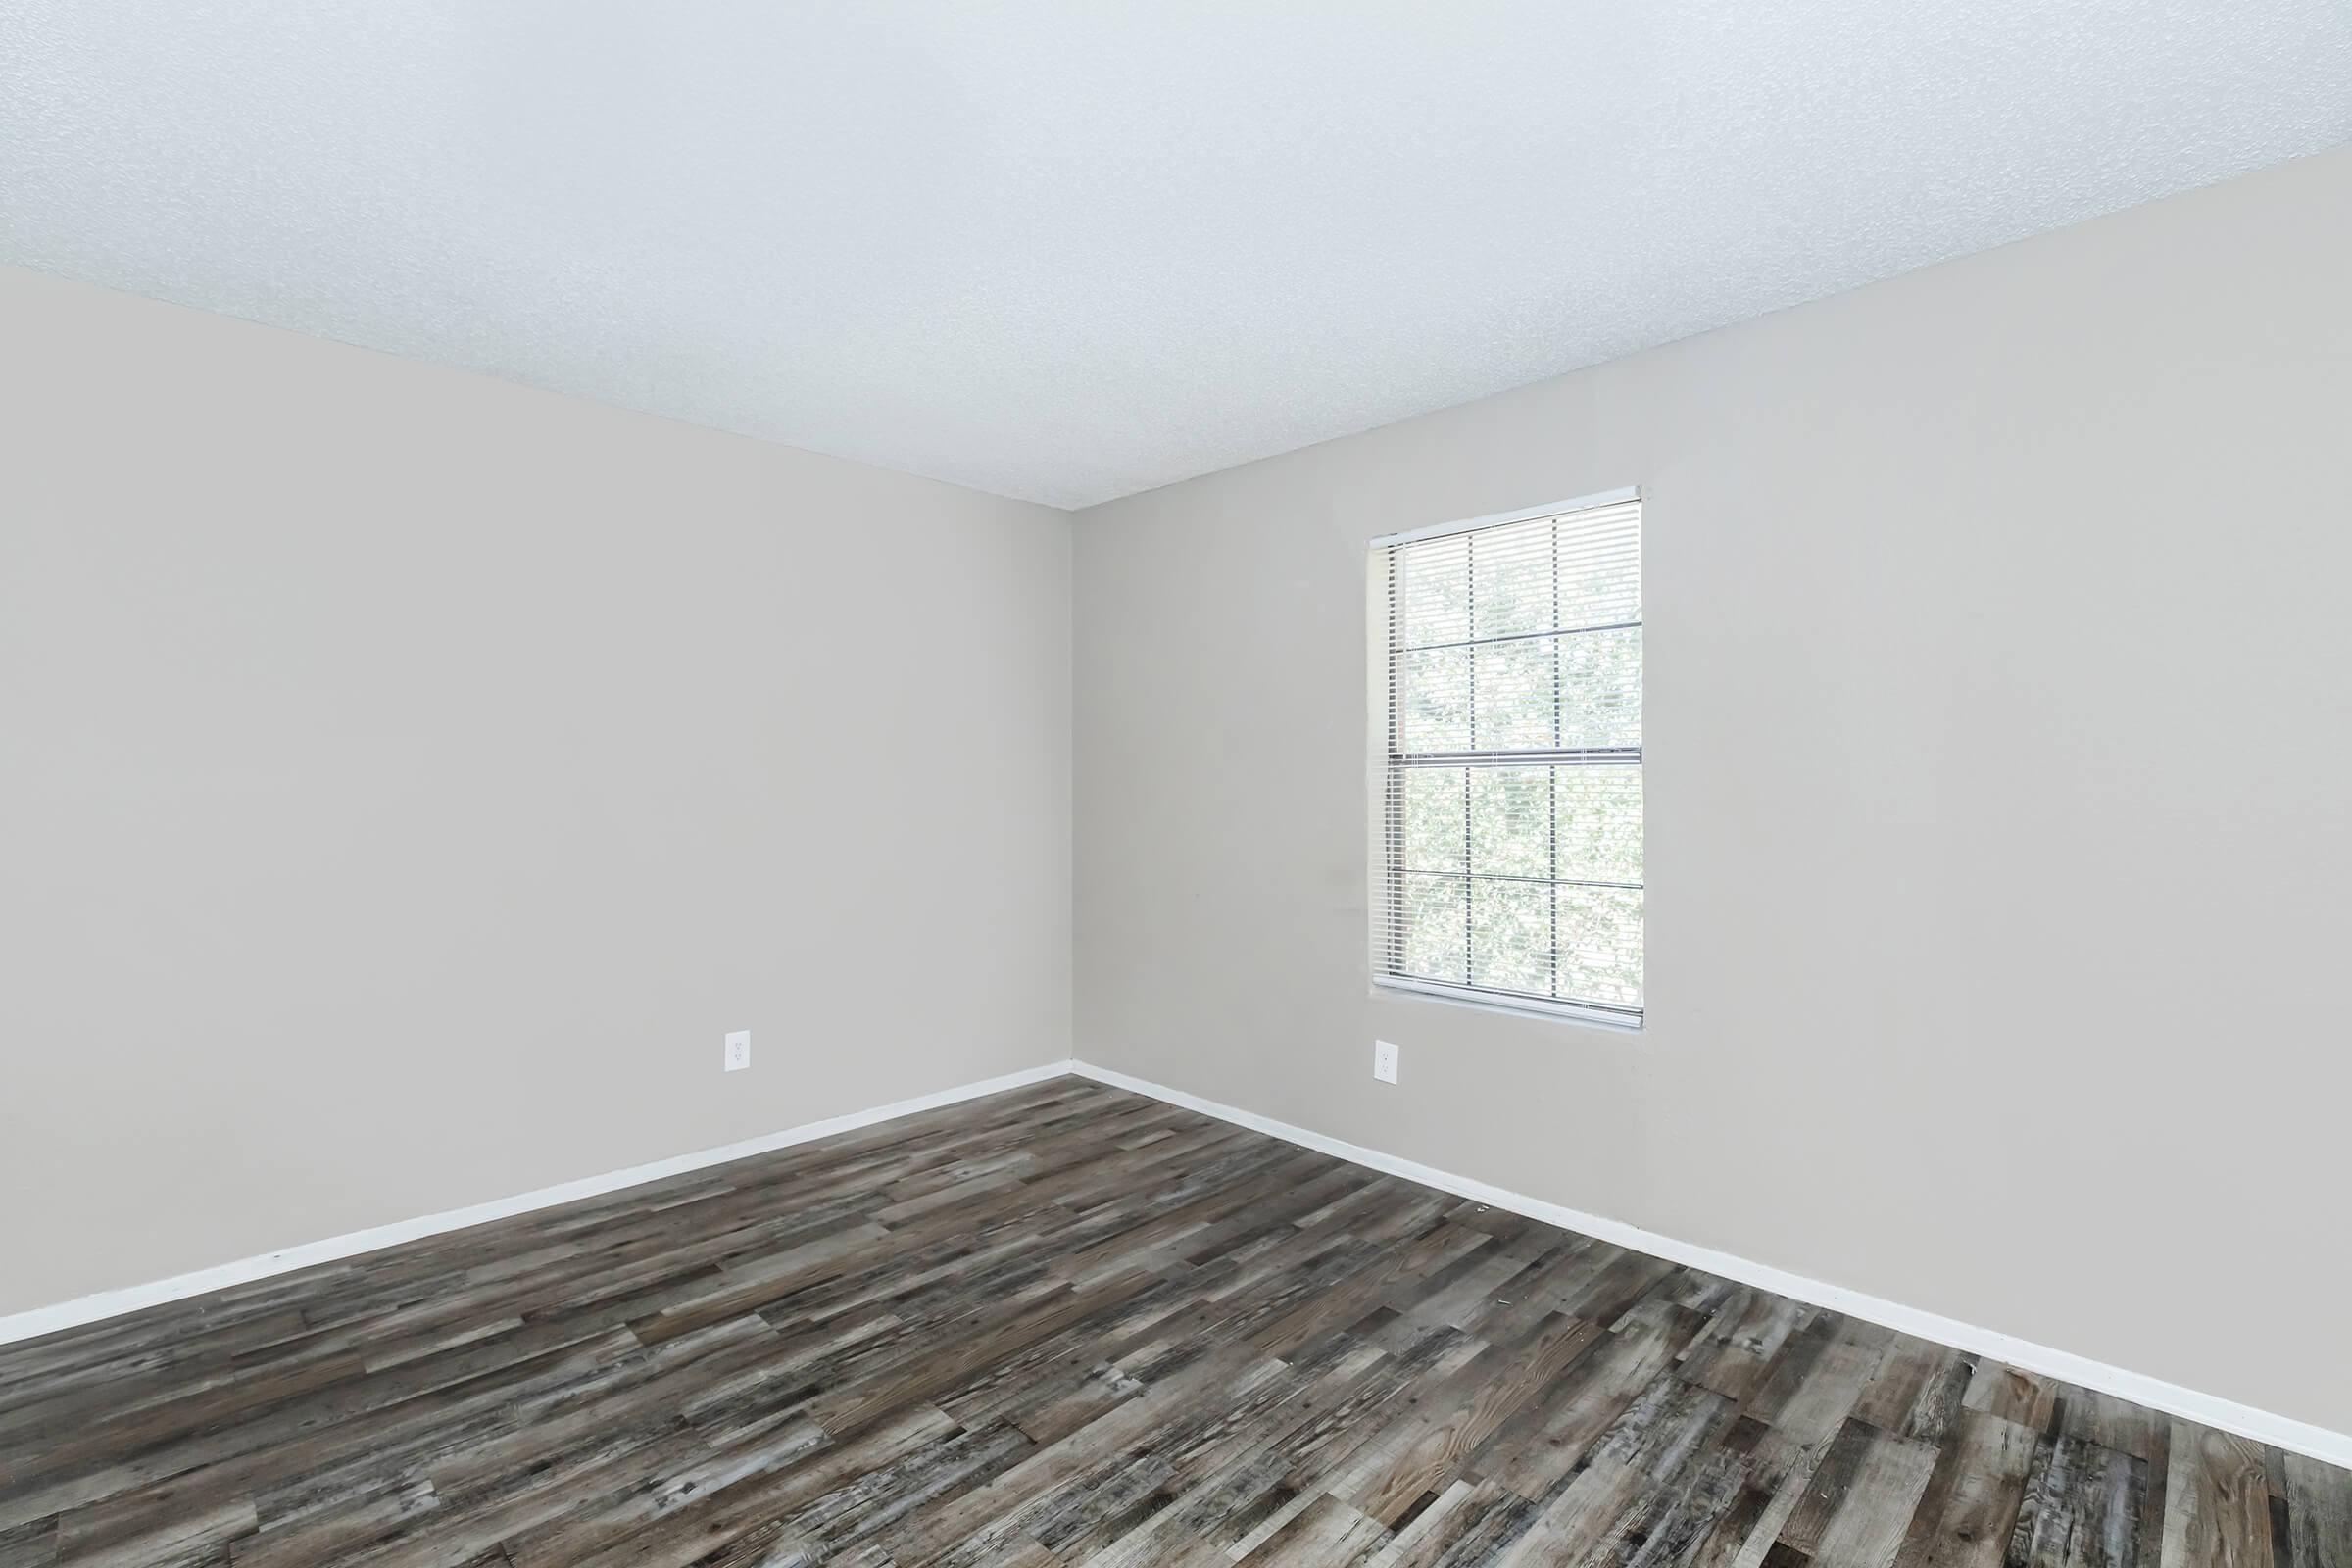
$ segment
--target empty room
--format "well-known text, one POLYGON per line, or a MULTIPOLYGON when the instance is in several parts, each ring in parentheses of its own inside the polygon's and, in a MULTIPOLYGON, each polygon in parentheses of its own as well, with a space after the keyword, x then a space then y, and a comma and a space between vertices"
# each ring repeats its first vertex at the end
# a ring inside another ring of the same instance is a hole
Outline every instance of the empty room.
POLYGON ((2338 995, 2352 914, 2352 0, 1192 3, 0 0, 0 1568, 2352 1568, 2352 1067, 2338 995))

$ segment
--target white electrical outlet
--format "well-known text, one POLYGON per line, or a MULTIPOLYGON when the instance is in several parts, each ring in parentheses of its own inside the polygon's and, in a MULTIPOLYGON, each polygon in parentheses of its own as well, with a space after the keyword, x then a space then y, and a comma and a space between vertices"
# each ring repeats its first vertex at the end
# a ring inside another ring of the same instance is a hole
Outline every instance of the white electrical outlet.
POLYGON ((724 1070, 729 1072, 749 1068, 751 1055, 751 1033, 747 1030, 728 1033, 725 1037, 724 1070))
POLYGON ((1377 1080, 1393 1084, 1398 1082, 1398 1069, 1399 1048, 1396 1043, 1376 1040, 1374 1044, 1373 1062, 1373 1073, 1377 1080))

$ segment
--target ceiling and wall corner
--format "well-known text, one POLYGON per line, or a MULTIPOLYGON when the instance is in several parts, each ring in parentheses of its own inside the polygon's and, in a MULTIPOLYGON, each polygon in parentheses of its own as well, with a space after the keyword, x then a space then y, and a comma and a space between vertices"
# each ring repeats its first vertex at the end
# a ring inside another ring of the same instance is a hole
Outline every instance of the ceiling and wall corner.
POLYGON ((1599 0, 1206 8, 1051 0, 1003 5, 485 5, 450 0, 378 8, 18 0, 0 18, 0 261, 1000 493, 1072 509, 1455 404, 2352 139, 2352 9, 2339 0, 2129 0, 1601 4, 1599 0))

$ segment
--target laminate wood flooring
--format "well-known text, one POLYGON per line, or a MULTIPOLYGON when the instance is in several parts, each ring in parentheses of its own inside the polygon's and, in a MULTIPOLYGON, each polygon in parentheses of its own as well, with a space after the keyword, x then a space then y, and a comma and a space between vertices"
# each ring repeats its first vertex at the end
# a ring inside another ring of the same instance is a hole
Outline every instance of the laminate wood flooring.
POLYGON ((839 1564, 843 1567, 1604 1564, 1612 1568, 2352 1568, 2352 1476, 2306 1459, 1406 1183, 1086 1080, 1068 1078, 0 1349, 0 1568, 75 1564, 407 1568, 839 1564))

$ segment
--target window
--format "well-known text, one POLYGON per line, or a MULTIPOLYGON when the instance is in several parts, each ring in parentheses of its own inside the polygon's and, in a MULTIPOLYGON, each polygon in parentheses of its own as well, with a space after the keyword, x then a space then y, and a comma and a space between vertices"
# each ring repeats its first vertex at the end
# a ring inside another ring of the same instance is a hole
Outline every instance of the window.
POLYGON ((1634 1027, 1643 1016, 1643 948, 1641 499, 1629 490, 1554 508, 1394 536, 1374 543, 1374 614, 1385 605, 1385 655, 1376 655, 1385 710, 1373 962, 1376 983, 1634 1027))

